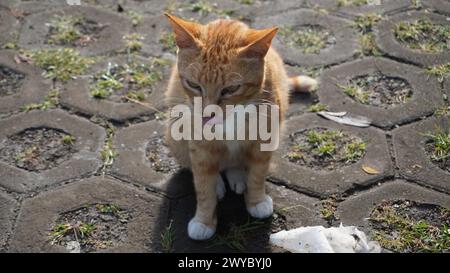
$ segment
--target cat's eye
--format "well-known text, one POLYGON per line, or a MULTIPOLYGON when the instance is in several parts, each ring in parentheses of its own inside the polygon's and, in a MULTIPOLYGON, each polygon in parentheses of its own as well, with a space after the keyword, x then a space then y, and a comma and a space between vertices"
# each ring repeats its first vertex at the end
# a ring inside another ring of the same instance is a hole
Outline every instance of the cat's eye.
POLYGON ((229 86, 223 89, 222 88, 221 95, 224 96, 231 95, 233 94, 240 89, 241 85, 231 85, 233 86, 229 86))
POLYGON ((202 91, 202 89, 200 85, 188 80, 185 80, 186 85, 191 89, 193 90, 201 93, 202 91))

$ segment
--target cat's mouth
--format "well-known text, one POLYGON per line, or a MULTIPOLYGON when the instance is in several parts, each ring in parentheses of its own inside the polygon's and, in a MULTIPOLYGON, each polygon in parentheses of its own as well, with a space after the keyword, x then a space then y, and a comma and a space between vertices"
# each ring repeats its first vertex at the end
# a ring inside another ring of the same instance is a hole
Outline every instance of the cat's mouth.
POLYGON ((207 124, 210 125, 218 124, 222 124, 223 122, 222 116, 221 118, 220 115, 216 116, 213 112, 210 117, 202 117, 202 122, 203 126, 207 124))

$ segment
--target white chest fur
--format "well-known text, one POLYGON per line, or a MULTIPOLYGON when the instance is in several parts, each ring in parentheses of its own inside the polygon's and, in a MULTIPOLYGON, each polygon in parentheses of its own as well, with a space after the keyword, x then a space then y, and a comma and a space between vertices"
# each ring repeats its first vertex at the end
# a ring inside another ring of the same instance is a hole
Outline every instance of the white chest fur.
POLYGON ((233 158, 237 157, 242 150, 241 148, 243 144, 243 141, 235 140, 229 140, 225 142, 229 153, 229 157, 232 158, 233 158))

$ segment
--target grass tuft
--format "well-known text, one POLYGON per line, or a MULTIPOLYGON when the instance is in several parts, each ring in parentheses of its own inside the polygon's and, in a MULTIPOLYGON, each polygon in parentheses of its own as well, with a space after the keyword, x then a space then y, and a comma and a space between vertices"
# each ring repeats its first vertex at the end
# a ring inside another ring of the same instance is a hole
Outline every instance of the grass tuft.
POLYGON ((63 81, 66 81, 74 77, 81 75, 94 61, 90 58, 81 56, 78 52, 73 49, 67 48, 61 48, 59 49, 54 49, 40 50, 34 51, 30 53, 32 59, 36 65, 45 70, 44 75, 47 78, 51 78, 63 81))
POLYGON ((450 26, 446 26, 433 23, 427 18, 423 18, 410 22, 401 22, 395 26, 395 35, 398 40, 406 45, 410 48, 419 50, 430 53, 436 53, 450 50, 450 43, 448 42, 450 35, 450 26))

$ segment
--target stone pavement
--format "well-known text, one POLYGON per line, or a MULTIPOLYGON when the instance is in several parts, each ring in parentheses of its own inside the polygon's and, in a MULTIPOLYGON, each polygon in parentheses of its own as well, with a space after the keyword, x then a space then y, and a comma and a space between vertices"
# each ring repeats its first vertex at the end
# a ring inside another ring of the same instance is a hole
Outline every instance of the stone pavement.
MULTIPOLYGON (((443 42, 443 49, 425 51, 400 41, 397 31, 399 23, 423 19, 449 27, 449 1, 381 0, 381 5, 369 4, 375 1, 290 0, 286 1, 246 0, 205 1, 81 0, 82 6, 70 6, 63 0, 0 0, 0 252, 67 252, 72 241, 79 241, 83 252, 280 252, 267 243, 270 233, 307 225, 356 225, 375 237, 380 231, 371 219, 375 208, 386 202, 410 202, 439 208, 448 224, 450 201, 450 160, 437 159, 431 135, 445 132, 443 154, 449 155, 450 75, 450 35, 443 42), (163 141, 165 115, 162 100, 175 50, 169 26, 163 15, 164 11, 201 22, 227 17, 239 19, 255 27, 281 26, 274 45, 283 57, 290 75, 305 74, 320 78, 320 88, 312 95, 299 94, 292 97, 284 139, 273 161, 273 168, 267 180, 268 193, 274 198, 275 214, 268 220, 258 221, 248 216, 242 197, 228 191, 218 210, 219 225, 216 237, 206 242, 194 242, 187 237, 187 223, 194 213, 195 201, 191 173, 178 168, 163 141), (321 118, 314 112, 316 107, 326 107, 331 111, 345 111, 370 118, 373 122, 370 128, 360 128, 343 125, 321 118), (124 93, 109 93, 104 91, 116 83, 123 92, 123 85, 108 79, 128 69, 135 69, 124 93), (312 142, 311 135, 318 132, 338 132, 322 146, 304 150, 312 142), (72 48, 74 56, 59 56, 43 62, 38 53, 63 48, 72 48), (67 65, 72 57, 88 65, 78 71, 67 65), (52 65, 59 71, 69 69, 69 77, 55 75, 52 65), (447 72, 431 73, 446 66, 447 72), (138 84, 143 79, 150 89, 138 84)), ((392 251, 411 251, 411 247, 403 249, 382 245, 392 251)), ((417 213, 425 207, 417 205, 411 213, 417 213)), ((443 245, 442 251, 449 251, 450 245, 443 245)))

